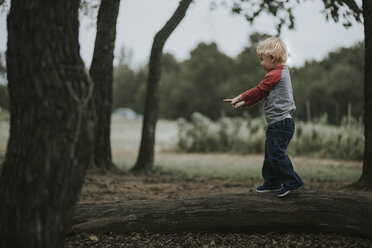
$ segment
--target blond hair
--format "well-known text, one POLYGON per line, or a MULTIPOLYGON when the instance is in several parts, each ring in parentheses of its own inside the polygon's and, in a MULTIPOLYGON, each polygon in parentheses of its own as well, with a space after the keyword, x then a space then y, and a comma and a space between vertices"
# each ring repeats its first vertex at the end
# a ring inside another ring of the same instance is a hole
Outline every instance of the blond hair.
POLYGON ((263 41, 258 45, 257 50, 258 55, 262 55, 266 56, 273 55, 275 56, 278 62, 286 62, 288 57, 288 51, 286 45, 280 38, 275 37, 271 37, 263 41))

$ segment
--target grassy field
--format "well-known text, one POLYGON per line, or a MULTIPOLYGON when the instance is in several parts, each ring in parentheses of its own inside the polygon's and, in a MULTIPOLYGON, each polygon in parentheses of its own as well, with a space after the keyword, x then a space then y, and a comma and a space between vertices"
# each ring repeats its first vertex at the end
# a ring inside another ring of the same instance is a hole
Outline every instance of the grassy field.
MULTIPOLYGON (((189 153, 179 153, 175 152, 175 145, 177 142, 177 127, 176 122, 172 121, 160 120, 157 125, 156 141, 155 172, 165 174, 179 175, 186 178, 197 176, 202 176, 216 178, 224 178, 257 179, 261 178, 261 170, 263 155, 245 155, 222 153, 215 154, 189 153)), ((302 176, 304 180, 319 181, 319 182, 326 181, 352 182, 358 179, 361 173, 362 166, 361 162, 340 160, 320 159, 305 157, 292 157, 293 163, 297 172, 302 176)), ((114 163, 122 170, 128 170, 133 166, 137 158, 141 135, 142 123, 140 120, 131 120, 113 116, 112 121, 112 125, 111 138, 114 163)), ((0 114, 0 160, 3 160, 9 133, 9 120, 8 116, 4 114, 0 114)))
MULTIPOLYGON (((201 176, 220 178, 251 178, 249 179, 261 178, 261 170, 263 155, 244 155, 224 153, 215 154, 191 153, 179 153, 173 152, 177 139, 177 127, 176 122, 160 120, 157 126, 156 143, 155 170, 161 173, 178 174, 186 177, 201 176)), ((302 175, 305 180, 320 181, 353 181, 359 178, 361 171, 361 162, 325 159, 319 159, 307 157, 301 157, 297 156, 292 158, 296 170, 302 175)), ((112 127, 112 144, 114 161, 120 169, 127 170, 131 168, 136 161, 140 138, 142 123, 137 120, 127 120, 114 117, 112 127)))

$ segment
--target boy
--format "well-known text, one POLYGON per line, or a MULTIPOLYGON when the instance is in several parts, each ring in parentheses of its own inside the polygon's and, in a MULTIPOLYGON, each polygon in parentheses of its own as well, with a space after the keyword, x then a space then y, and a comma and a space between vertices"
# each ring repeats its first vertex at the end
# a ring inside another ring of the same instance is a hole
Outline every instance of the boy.
POLYGON ((260 64, 267 73, 262 81, 256 87, 249 90, 232 99, 225 99, 224 102, 231 103, 233 110, 245 106, 251 106, 264 98, 264 111, 268 126, 266 131, 265 154, 262 171, 262 175, 264 179, 264 183, 255 190, 258 192, 271 192, 278 191, 278 196, 282 197, 303 186, 304 184, 300 177, 294 170, 290 159, 286 153, 287 147, 294 134, 295 124, 291 116, 296 108, 294 103, 291 82, 288 68, 285 64, 287 57, 287 49, 285 43, 280 39, 275 37, 271 37, 260 43, 257 49, 261 62, 260 64))

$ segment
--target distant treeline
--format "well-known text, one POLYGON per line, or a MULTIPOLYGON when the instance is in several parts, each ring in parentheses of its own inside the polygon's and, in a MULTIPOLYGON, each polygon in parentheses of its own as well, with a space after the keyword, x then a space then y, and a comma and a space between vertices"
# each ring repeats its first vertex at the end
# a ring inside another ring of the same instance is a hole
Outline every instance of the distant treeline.
MULTIPOLYGON (((240 116, 245 112, 254 117, 262 116, 262 102, 244 110, 232 111, 229 105, 221 103, 223 98, 235 96, 244 91, 257 85, 266 73, 260 66, 256 50, 259 41, 266 37, 266 35, 255 33, 250 37, 250 45, 242 50, 238 56, 232 58, 220 51, 215 43, 206 44, 202 42, 190 53, 190 57, 183 61, 177 61, 173 55, 168 53, 163 56, 162 67, 159 118, 176 119, 180 116, 189 120, 193 112, 198 112, 214 120, 222 116, 240 116)), ((290 68, 295 100, 297 107, 295 118, 306 121, 327 117, 330 124, 339 124, 344 117, 350 115, 356 119, 363 118, 363 78, 364 56, 364 42, 359 42, 350 48, 341 48, 331 52, 321 61, 311 61, 298 68, 290 68)), ((120 63, 115 67, 114 80, 114 101, 113 108, 130 107, 140 114, 143 110, 146 90, 147 66, 134 70, 125 62, 127 58, 119 58, 120 63)), ((8 97, 6 85, 0 83, 0 107, 8 110, 8 97)), ((3 82, 6 73, 4 59, 0 57, 0 78, 3 82)))
MULTIPOLYGON (((173 55, 168 53, 163 56, 161 84, 160 107, 159 118, 175 119, 179 117, 190 118, 193 112, 198 112, 214 120, 224 115, 231 116, 242 115, 242 111, 232 111, 229 106, 221 103, 222 98, 232 97, 252 87, 256 86, 265 75, 265 71, 260 67, 256 49, 258 43, 265 35, 255 33, 250 38, 250 46, 245 48, 236 58, 232 58, 220 51, 215 43, 207 44, 201 43, 191 52, 189 58, 181 62, 177 61, 173 55)), ((349 48, 341 48, 328 54, 322 61, 316 61, 306 62, 301 68, 290 68, 295 100, 297 107, 295 118, 302 120, 315 120, 326 115, 330 123, 339 124, 343 117, 347 116, 349 112, 356 119, 363 117, 363 77, 364 55, 364 43, 360 42, 349 48)), ((121 63, 115 68, 114 85, 114 109, 120 107, 129 107, 140 113, 143 109, 146 87, 146 78, 147 68, 143 67, 135 71, 125 63, 121 63)), ((248 112, 250 116, 255 117, 262 115, 262 102, 255 106, 242 110, 248 112)))

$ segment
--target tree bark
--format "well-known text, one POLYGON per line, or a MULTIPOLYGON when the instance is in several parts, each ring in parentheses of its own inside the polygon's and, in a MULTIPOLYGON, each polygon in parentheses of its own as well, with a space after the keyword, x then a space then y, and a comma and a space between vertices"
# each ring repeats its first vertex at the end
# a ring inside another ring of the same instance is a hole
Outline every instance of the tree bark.
POLYGON ((106 232, 123 233, 146 231, 157 233, 192 232, 244 232, 248 233, 267 232, 333 232, 350 235, 354 235, 371 238, 372 234, 371 224, 372 220, 372 196, 357 196, 348 194, 302 191, 292 193, 287 198, 281 199, 272 194, 260 194, 252 192, 245 194, 221 195, 206 197, 186 199, 146 201, 141 200, 118 203, 94 204, 85 204, 77 206, 72 227, 70 231, 75 232, 106 233, 106 232))
POLYGON ((364 78, 364 110, 365 132, 365 143, 364 152, 363 169, 361 177, 355 185, 358 189, 371 190, 372 188, 372 0, 363 0, 363 13, 364 23, 365 45, 365 55, 364 78))
POLYGON ((94 154, 94 158, 95 166, 106 169, 110 169, 114 167, 112 160, 110 137, 110 131, 112 107, 113 67, 114 50, 116 35, 116 26, 120 3, 120 0, 102 0, 99 10, 97 21, 97 31, 94 52, 92 62, 90 69, 90 76, 94 83, 94 91, 93 96, 95 107, 96 116, 95 131, 94 154))
POLYGON ((149 66, 149 72, 147 82, 147 86, 143 124, 141 142, 138 159, 133 169, 135 171, 144 171, 149 170, 152 168, 154 160, 155 132, 158 112, 159 94, 159 83, 161 75, 161 63, 163 47, 165 43, 171 34, 183 19, 190 4, 191 4, 192 0, 182 0, 173 15, 159 32, 155 35, 151 52, 149 66))
POLYGON ((79 0, 56 1, 38 0, 29 0, 25 1, 12 1, 8 21, 7 73, 10 101, 10 133, 5 160, 0 180, 0 247, 39 247, 63 247, 65 235, 72 220, 74 205, 78 198, 84 178, 86 168, 93 162, 92 147, 94 120, 91 98, 93 87, 87 76, 79 52, 78 34, 79 30, 78 14, 79 0))

